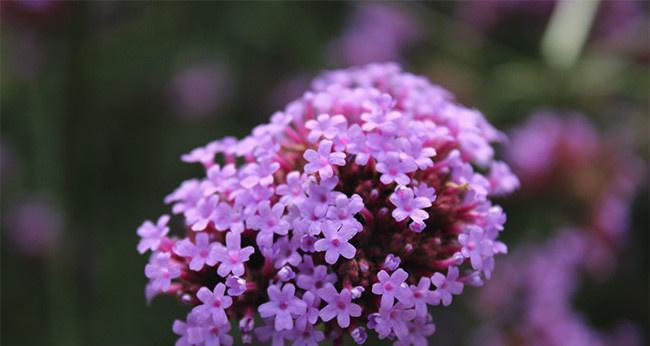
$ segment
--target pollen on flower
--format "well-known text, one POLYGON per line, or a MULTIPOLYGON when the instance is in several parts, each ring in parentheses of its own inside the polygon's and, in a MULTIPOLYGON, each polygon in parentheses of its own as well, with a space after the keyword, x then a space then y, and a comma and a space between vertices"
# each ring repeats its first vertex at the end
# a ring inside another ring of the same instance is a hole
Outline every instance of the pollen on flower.
POLYGON ((495 255, 506 252, 506 245, 497 240, 506 219, 501 208, 492 204, 490 197, 510 192, 519 185, 506 163, 494 160, 492 144, 505 138, 485 120, 480 112, 457 105, 450 93, 422 78, 402 71, 396 64, 373 64, 361 67, 327 72, 314 81, 311 89, 240 141, 231 137, 214 141, 183 156, 182 161, 202 164, 206 176, 184 182, 164 200, 172 206, 172 214, 184 223, 184 229, 174 230, 168 216, 162 216, 156 224, 146 221, 140 228, 139 252, 152 251, 146 270, 148 297, 164 293, 176 295, 180 301, 193 307, 184 321, 175 321, 173 329, 182 345, 233 344, 230 321, 238 320, 243 342, 285 342, 313 345, 328 338, 338 344, 347 333, 358 345, 366 341, 371 330, 382 338, 394 339, 397 345, 422 344, 435 330, 431 311, 451 304, 453 295, 461 294, 465 285, 478 285, 491 276, 495 255), (264 324, 255 328, 256 314, 264 324))

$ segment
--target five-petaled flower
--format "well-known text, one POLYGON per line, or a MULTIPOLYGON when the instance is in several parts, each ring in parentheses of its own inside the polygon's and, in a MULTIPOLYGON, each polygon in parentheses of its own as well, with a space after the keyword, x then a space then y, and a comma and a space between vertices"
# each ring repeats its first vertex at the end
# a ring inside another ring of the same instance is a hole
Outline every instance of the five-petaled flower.
POLYGON ((170 218, 167 214, 160 216, 155 225, 151 221, 147 220, 137 229, 137 234, 142 238, 138 244, 137 249, 140 254, 144 253, 148 250, 156 251, 160 245, 161 242, 165 237, 169 231, 167 224, 170 218))
POLYGON ((372 291, 374 294, 381 295, 381 306, 386 307, 392 306, 395 298, 396 298, 405 305, 412 305, 412 293, 408 286, 405 282, 408 277, 408 273, 402 269, 400 267, 390 275, 384 270, 379 271, 376 278, 380 281, 372 285, 372 291))
POLYGON ((307 305, 304 301, 296 297, 295 296, 295 286, 292 284, 286 284, 281 288, 276 285, 270 285, 267 290, 270 301, 259 306, 258 311, 263 318, 275 316, 274 325, 276 331, 286 330, 290 330, 293 328, 294 324, 293 318, 300 316, 306 313, 307 305))
POLYGON ((434 292, 440 300, 444 306, 450 305, 452 301, 452 294, 457 295, 462 293, 464 285, 457 280, 459 276, 459 271, 458 267, 449 267, 448 270, 447 276, 437 272, 431 277, 431 281, 437 288, 434 292))
POLYGON ((228 319, 225 310, 232 305, 232 298, 225 294, 226 286, 222 283, 218 283, 212 291, 206 287, 201 287, 196 295, 198 299, 202 304, 195 307, 192 312, 204 318, 211 318, 214 323, 219 325, 228 323, 228 319))
POLYGON ((220 276, 225 277, 230 273, 236 276, 241 276, 245 273, 244 264, 255 251, 252 246, 248 246, 242 249, 241 246, 241 237, 239 233, 229 232, 226 236, 226 246, 220 245, 213 249, 214 257, 220 262, 217 272, 220 276))
POLYGON ((172 259, 170 253, 162 253, 154 253, 150 260, 150 263, 145 266, 145 273, 146 277, 152 280, 152 288, 156 291, 167 291, 171 285, 171 280, 180 276, 181 272, 180 265, 172 259))
POLYGON ((322 232, 325 237, 324 239, 320 239, 314 244, 315 250, 321 252, 326 250, 325 259, 327 263, 332 264, 336 263, 340 255, 348 259, 353 258, 356 252, 355 247, 348 242, 356 233, 355 231, 349 228, 346 229, 331 222, 325 222, 322 232))
POLYGON ((407 187, 398 187, 395 192, 391 195, 389 199, 396 208, 393 210, 392 215, 395 220, 399 222, 409 217, 417 224, 423 224, 425 220, 429 218, 429 214, 422 209, 429 208, 432 204, 430 199, 426 197, 415 197, 413 190, 407 187))
POLYGON ((345 153, 341 152, 331 152, 333 143, 328 140, 323 140, 318 147, 318 151, 311 149, 306 150, 303 156, 308 162, 304 167, 305 173, 311 173, 318 172, 321 178, 328 178, 333 176, 333 170, 332 165, 343 166, 345 165, 345 153))
POLYGON ((200 233, 196 235, 195 240, 196 244, 192 243, 189 239, 185 239, 176 243, 173 249, 174 253, 183 257, 190 258, 189 268, 192 270, 197 271, 201 270, 206 263, 209 266, 214 266, 218 260, 213 251, 218 245, 218 243, 210 243, 209 235, 205 233, 200 233))
POLYGON ((328 303, 324 308, 320 310, 320 317, 326 322, 331 320, 336 316, 338 325, 342 328, 347 328, 350 324, 350 316, 355 317, 359 317, 362 311, 359 305, 352 303, 352 295, 349 289, 343 288, 339 294, 333 285, 329 284, 318 290, 318 294, 324 301, 328 303))

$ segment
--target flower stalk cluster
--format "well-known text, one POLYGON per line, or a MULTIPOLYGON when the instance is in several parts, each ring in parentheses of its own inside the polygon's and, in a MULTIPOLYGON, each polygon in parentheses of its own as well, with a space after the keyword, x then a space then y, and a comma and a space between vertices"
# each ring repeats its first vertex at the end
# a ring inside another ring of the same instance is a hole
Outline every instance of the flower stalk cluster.
POLYGON ((238 319, 244 342, 272 342, 277 346, 288 340, 297 345, 314 345, 328 338, 338 344, 346 334, 362 345, 372 329, 380 338, 391 338, 397 345, 426 344, 426 338, 435 331, 430 306, 448 306, 466 285, 478 286, 493 273, 495 255, 506 252, 506 246, 497 239, 506 219, 502 209, 491 202, 490 196, 511 192, 519 183, 506 164, 494 160, 492 144, 505 138, 477 111, 457 104, 450 93, 420 77, 405 73, 395 64, 377 64, 325 73, 313 82, 312 89, 243 139, 227 138, 214 141, 183 156, 181 160, 204 165, 206 177, 186 181, 165 200, 185 225, 182 236, 169 235, 168 216, 162 216, 157 223, 145 222, 138 232, 142 238, 138 251, 152 251, 145 273, 150 280, 146 295, 171 294, 193 307, 184 321, 176 321, 173 328, 180 338, 177 345, 231 345, 229 320, 238 319), (264 320, 264 326, 254 326, 256 313, 264 320))

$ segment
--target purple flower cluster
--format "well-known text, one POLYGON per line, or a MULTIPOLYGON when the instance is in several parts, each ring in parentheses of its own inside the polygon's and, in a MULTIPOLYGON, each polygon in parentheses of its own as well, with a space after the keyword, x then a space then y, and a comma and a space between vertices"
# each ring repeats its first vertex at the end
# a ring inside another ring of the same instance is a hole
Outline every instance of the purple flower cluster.
POLYGON ((244 343, 272 341, 275 346, 291 340, 295 345, 314 345, 327 338, 339 344, 346 333, 361 345, 373 329, 380 338, 392 338, 397 345, 426 344, 426 338, 435 331, 429 306, 450 305, 453 295, 461 294, 465 285, 479 286, 493 271, 495 255, 506 252, 506 246, 497 240, 505 221, 505 213, 489 199, 492 195, 510 193, 519 183, 506 164, 495 161, 491 144, 504 138, 478 111, 458 105, 447 91, 418 76, 405 73, 395 64, 374 64, 363 67, 327 72, 313 82, 312 89, 271 117, 271 122, 257 127, 244 139, 223 138, 182 156, 183 161, 203 164, 207 176, 186 181, 165 200, 185 225, 184 237, 170 236, 165 215, 155 223, 146 221, 137 232, 142 238, 138 250, 152 252, 145 274, 150 280, 146 291, 149 298, 161 293, 173 294, 193 308, 184 321, 173 324, 181 345, 231 345, 228 320, 238 319, 244 343), (254 327, 256 311, 266 325, 254 327))

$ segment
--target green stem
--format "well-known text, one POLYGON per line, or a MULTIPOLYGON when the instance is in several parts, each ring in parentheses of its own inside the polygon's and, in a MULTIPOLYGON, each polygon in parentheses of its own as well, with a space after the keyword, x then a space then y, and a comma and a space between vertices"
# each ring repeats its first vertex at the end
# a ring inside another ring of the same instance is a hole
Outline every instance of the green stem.
POLYGON ((573 66, 579 57, 591 29, 600 0, 561 0, 556 5, 541 43, 541 49, 544 57, 549 65, 557 68, 564 69, 573 66))

